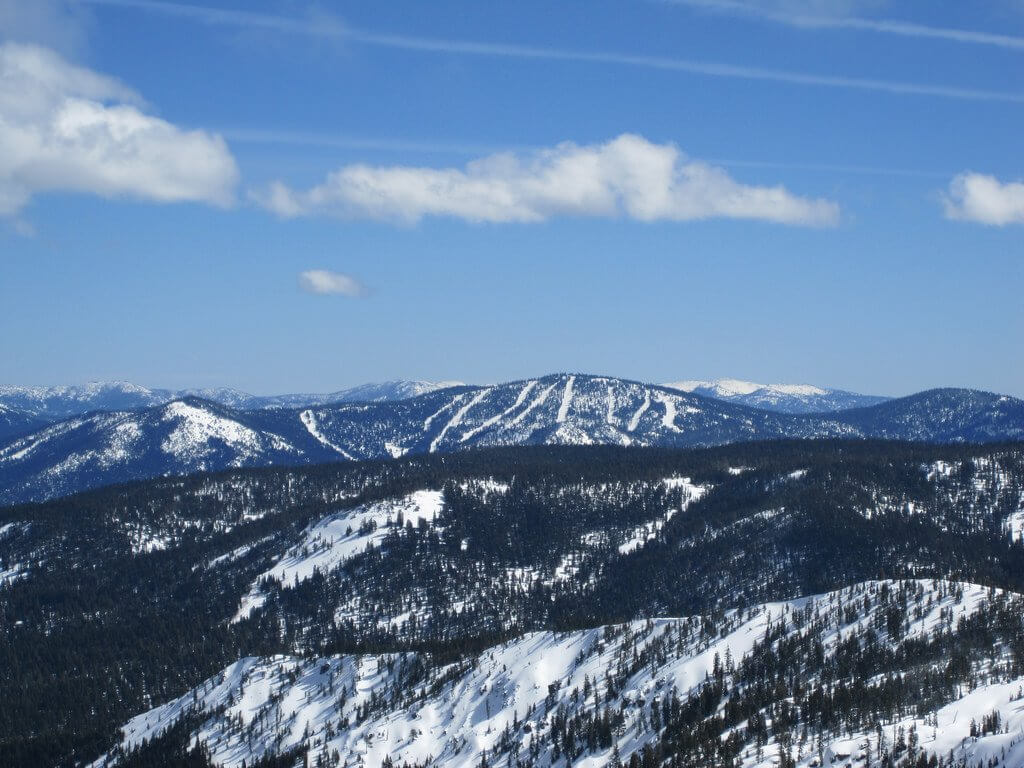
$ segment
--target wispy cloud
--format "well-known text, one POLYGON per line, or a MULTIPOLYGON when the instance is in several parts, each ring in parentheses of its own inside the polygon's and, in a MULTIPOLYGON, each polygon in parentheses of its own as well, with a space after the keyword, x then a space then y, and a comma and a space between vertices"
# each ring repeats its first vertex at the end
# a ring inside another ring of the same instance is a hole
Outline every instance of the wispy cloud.
POLYGON ((302 271, 298 278, 300 288, 309 293, 321 295, 340 295, 355 298, 366 295, 366 287, 352 276, 342 273, 321 269, 302 271))
POLYGON ((740 16, 754 17, 782 25, 807 29, 844 29, 917 38, 927 38, 960 43, 992 46, 1011 49, 1024 50, 1024 37, 956 28, 937 27, 892 19, 876 19, 847 14, 841 3, 838 10, 830 13, 809 13, 798 4, 774 2, 744 2, 740 0, 662 0, 662 2, 740 16))
POLYGON ((253 195, 258 203, 284 217, 330 215, 348 218, 373 218, 415 222, 427 216, 447 217, 476 222, 535 222, 557 217, 624 217, 644 221, 683 221, 717 218, 750 219, 805 226, 829 226, 838 223, 839 207, 832 201, 796 196, 781 186, 749 186, 736 181, 725 170, 688 158, 673 144, 655 144, 639 136, 625 134, 604 144, 581 146, 568 142, 526 154, 502 153, 472 161, 464 168, 348 165, 330 174, 323 183, 305 191, 296 191, 279 182, 253 195))
POLYGON ((189 4, 151 0, 83 0, 90 4, 130 8, 193 20, 206 24, 250 28, 330 39, 357 44, 429 53, 609 65, 664 70, 711 77, 773 82, 802 86, 832 88, 957 99, 1024 103, 1024 93, 851 77, 834 76, 688 59, 609 52, 598 52, 375 33, 323 19, 303 19, 251 12, 208 8, 189 4))
POLYGON ((66 55, 76 53, 85 48, 89 21, 88 15, 83 6, 78 3, 65 0, 0 0, 0 40, 39 44, 57 50, 66 55))
POLYGON ((90 193, 105 196, 127 196, 159 202, 194 201, 224 206, 232 203, 239 174, 234 160, 222 138, 200 131, 187 131, 144 112, 137 94, 114 79, 71 64, 52 51, 33 45, 0 43, 0 215, 16 215, 37 193, 58 190, 90 193))
POLYGON ((946 216, 951 219, 969 221, 987 225, 1000 226, 1024 223, 1024 181, 1002 182, 994 176, 971 172, 965 172, 957 176, 951 181, 944 202, 946 216))

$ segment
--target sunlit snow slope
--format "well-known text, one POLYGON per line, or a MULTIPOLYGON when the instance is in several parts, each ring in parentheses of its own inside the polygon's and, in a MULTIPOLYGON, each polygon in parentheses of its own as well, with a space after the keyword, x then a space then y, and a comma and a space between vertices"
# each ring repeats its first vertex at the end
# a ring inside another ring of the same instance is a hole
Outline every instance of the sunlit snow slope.
MULTIPOLYGON (((386 760, 440 766, 478 766, 485 754, 492 765, 506 765, 519 758, 536 766, 606 766, 649 748, 671 744, 682 721, 713 730, 740 766, 777 766, 783 754, 797 765, 878 765, 883 753, 913 739, 913 753, 984 763, 992 757, 1005 767, 1024 764, 1024 678, 1007 676, 1008 665, 997 652, 943 702, 931 709, 901 703, 886 720, 859 728, 826 727, 818 740, 790 713, 787 685, 755 695, 747 688, 765 677, 765 664, 801 673, 801 700, 815 690, 834 696, 843 684, 833 668, 851 657, 851 648, 871 642, 897 657, 916 647, 920 658, 906 657, 899 664, 908 671, 929 660, 928 643, 954 639, 974 617, 996 609, 1022 605, 1020 597, 968 584, 912 581, 863 583, 839 591, 795 600, 764 604, 718 616, 649 620, 567 633, 536 632, 489 649, 463 663, 434 665, 416 654, 341 656, 305 659, 287 656, 241 659, 191 691, 124 724, 121 746, 97 765, 115 764, 117 754, 156 737, 187 714, 197 717, 193 738, 208 748, 216 765, 233 766, 297 747, 308 750, 310 760, 338 755, 327 764, 379 766, 386 760), (998 713, 998 732, 981 733, 983 721, 998 713), (735 709, 736 702, 756 700, 761 704, 748 713, 735 709)), ((884 686, 882 678, 859 683, 884 686)))

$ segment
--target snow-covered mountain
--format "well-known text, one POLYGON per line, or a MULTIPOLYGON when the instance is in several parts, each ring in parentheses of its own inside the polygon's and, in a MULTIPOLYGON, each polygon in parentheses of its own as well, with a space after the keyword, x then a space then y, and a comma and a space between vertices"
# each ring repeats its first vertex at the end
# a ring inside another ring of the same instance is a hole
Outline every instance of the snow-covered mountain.
POLYGON ((12 409, 33 419, 39 425, 101 410, 106 411, 134 410, 162 405, 172 401, 190 397, 199 398, 234 408, 255 409, 278 407, 303 407, 337 402, 380 401, 403 399, 461 384, 453 381, 430 382, 418 380, 385 382, 365 384, 329 393, 257 396, 232 388, 205 388, 177 390, 144 387, 127 382, 94 382, 83 385, 43 387, 0 386, 0 414, 4 408, 12 409))
POLYGON ((936 390, 862 409, 815 415, 786 414, 757 409, 658 386, 599 376, 561 374, 486 387, 455 386, 403 400, 248 410, 231 409, 196 398, 136 411, 88 414, 59 423, 0 446, 0 503, 47 498, 109 483, 163 475, 241 466, 388 458, 413 453, 448 452, 478 447, 546 444, 684 447, 778 438, 839 437, 874 437, 954 442, 1024 439, 1024 400, 966 390, 936 390))
POLYGON ((150 476, 186 473, 230 467, 299 463, 329 457, 307 440, 299 445, 246 418, 246 412, 231 410, 209 401, 188 399, 135 411, 95 412, 53 424, 0 448, 0 467, 15 471, 1 482, 12 482, 0 496, 5 501, 53 497, 112 482, 150 476), (19 484, 24 492, 10 493, 19 484))
POLYGON ((913 710, 900 700, 877 725, 860 713, 844 716, 843 685, 836 679, 854 659, 884 658, 878 679, 857 679, 858 702, 893 693, 892 676, 917 674, 917 660, 956 643, 982 617, 1024 609, 1023 597, 971 584, 923 581, 869 581, 832 592, 748 607, 714 616, 648 620, 571 632, 536 632, 486 649, 469 660, 444 665, 418 654, 245 657, 176 699, 134 717, 123 726, 120 745, 93 767, 116 765, 119 757, 145 745, 162 750, 161 738, 180 730, 179 741, 200 746, 212 764, 234 768, 261 758, 289 754, 326 765, 430 765, 439 768, 486 765, 615 766, 656 755, 690 751, 689 765, 800 766, 882 765, 884 758, 915 761, 903 765, 934 765, 929 759, 953 757, 957 765, 1024 765, 1024 709, 1019 701, 1024 679, 998 658, 1010 650, 1001 643, 990 648, 992 661, 978 667, 971 682, 913 710))
POLYGON ((891 398, 860 394, 836 389, 828 389, 806 384, 764 384, 734 379, 725 378, 711 381, 684 380, 667 383, 666 387, 722 400, 785 413, 819 413, 875 405, 891 398))

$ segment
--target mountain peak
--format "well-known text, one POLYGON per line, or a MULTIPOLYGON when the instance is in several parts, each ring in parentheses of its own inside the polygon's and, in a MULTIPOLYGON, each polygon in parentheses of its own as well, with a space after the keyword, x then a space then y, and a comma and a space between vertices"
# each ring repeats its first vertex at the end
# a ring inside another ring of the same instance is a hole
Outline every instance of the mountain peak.
POLYGON ((723 378, 715 380, 683 380, 667 383, 666 387, 695 394, 764 409, 789 413, 810 413, 839 410, 874 405, 884 401, 888 398, 860 394, 836 389, 830 389, 808 384, 766 384, 731 378, 723 378))
POLYGON ((724 398, 738 396, 749 395, 761 390, 771 391, 790 395, 805 396, 824 395, 833 390, 829 390, 809 384, 766 384, 731 378, 720 378, 715 380, 684 380, 668 383, 664 386, 688 392, 699 390, 714 392, 715 396, 724 398))

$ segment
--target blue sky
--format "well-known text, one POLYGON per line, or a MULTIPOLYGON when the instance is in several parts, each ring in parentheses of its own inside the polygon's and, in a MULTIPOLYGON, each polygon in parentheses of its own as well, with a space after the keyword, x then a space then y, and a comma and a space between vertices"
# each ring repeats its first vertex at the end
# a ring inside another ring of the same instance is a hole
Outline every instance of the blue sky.
POLYGON ((234 386, 256 392, 327 390, 390 378, 458 379, 483 383, 570 369, 654 381, 729 376, 772 382, 807 382, 896 395, 945 384, 1024 394, 1024 3, 1012 0, 973 3, 595 0, 585 3, 378 2, 374 3, 212 2, 193 6, 134 0, 0 4, 0 381, 11 384, 51 384, 118 378, 155 386, 234 386))

